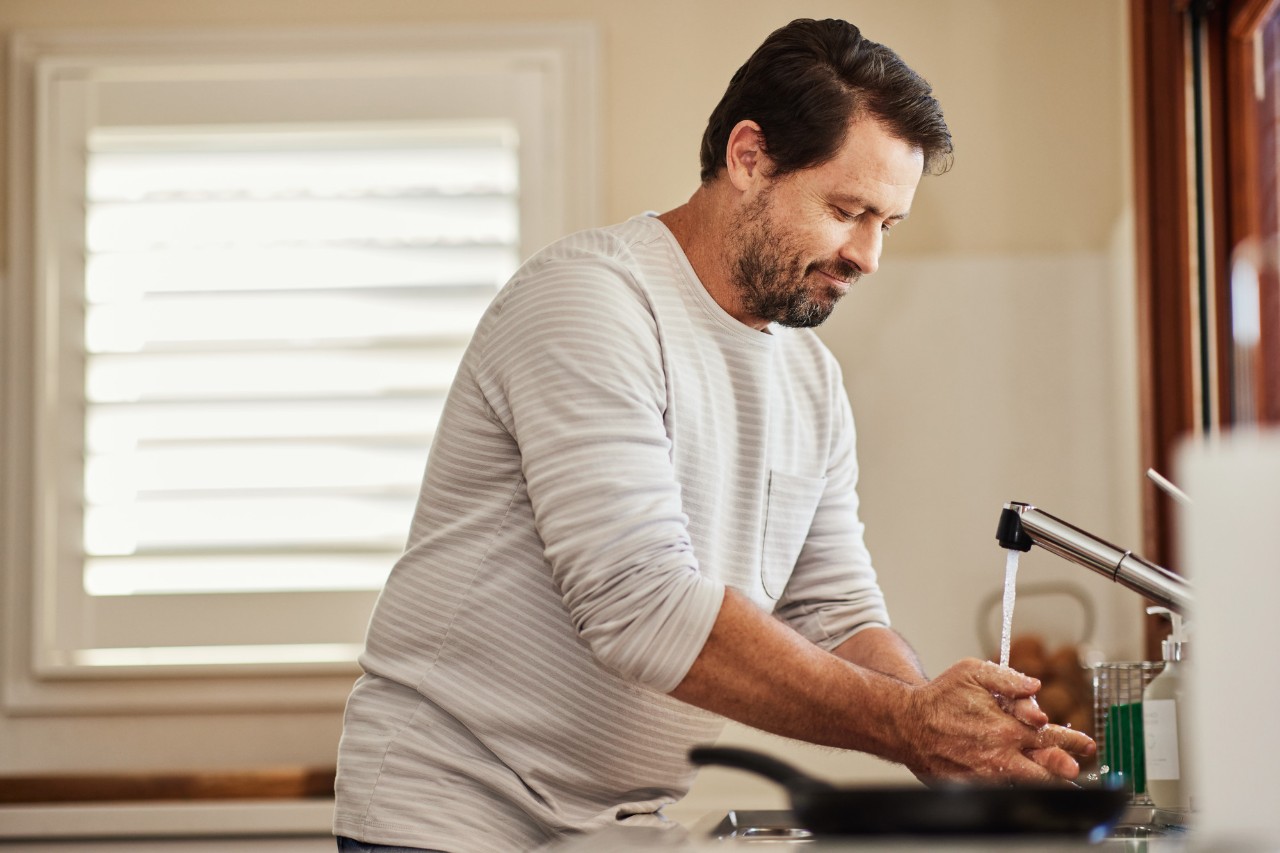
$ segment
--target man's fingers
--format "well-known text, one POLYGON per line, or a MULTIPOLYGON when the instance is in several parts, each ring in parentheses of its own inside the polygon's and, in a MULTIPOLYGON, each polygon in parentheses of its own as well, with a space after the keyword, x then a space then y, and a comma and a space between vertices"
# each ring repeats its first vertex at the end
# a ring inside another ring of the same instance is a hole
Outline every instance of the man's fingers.
POLYGON ((985 662, 973 669, 973 677, 976 682, 991 693, 1014 700, 1029 698, 1039 691, 1041 684, 1039 680, 1025 675, 1009 668, 989 662, 985 662))
POLYGON ((1054 724, 1050 724, 1039 729, 1036 734, 1036 748, 1058 748, 1072 755, 1084 757, 1089 757, 1095 754, 1097 749, 1096 744, 1088 735, 1078 731, 1054 724))
POLYGON ((1065 778, 1064 773, 1070 773, 1073 779, 1078 773, 1078 766, 1074 772, 1062 761, 1063 757, 1074 766, 1075 762, 1059 750, 1037 749, 1018 756, 1018 760, 1008 768, 1009 780, 1018 783, 1047 783, 1060 781, 1065 778), (1049 753, 1056 752, 1056 756, 1049 753))
POLYGON ((1078 763, 1068 754, 1060 748, 1054 747, 1031 749, 1026 755, 1055 778, 1068 781, 1073 780, 1078 777, 1080 770, 1078 763))
POLYGON ((1039 707, 1034 697, 1025 697, 1014 701, 1002 696, 998 696, 997 700, 1001 708, 1021 722, 1033 728, 1039 729, 1049 723, 1049 718, 1039 707))

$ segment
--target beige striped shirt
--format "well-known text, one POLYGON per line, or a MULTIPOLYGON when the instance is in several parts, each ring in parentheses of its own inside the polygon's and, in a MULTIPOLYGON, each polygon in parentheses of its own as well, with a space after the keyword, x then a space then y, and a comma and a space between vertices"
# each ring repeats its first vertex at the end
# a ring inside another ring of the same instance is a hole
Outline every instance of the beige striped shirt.
POLYGON ((733 319, 707 294, 666 226, 648 214, 613 227, 577 233, 542 250, 519 270, 486 312, 456 376, 431 450, 405 554, 394 567, 371 620, 360 678, 348 702, 340 751, 335 832, 371 842, 480 853, 529 849, 566 832, 590 830, 670 804, 686 792, 695 772, 685 759, 690 745, 714 741, 723 720, 668 697, 698 654, 716 618, 725 586, 733 587, 825 649, 834 647, 865 626, 889 624, 858 521, 853 420, 837 363, 811 331, 774 327, 763 333, 733 319))

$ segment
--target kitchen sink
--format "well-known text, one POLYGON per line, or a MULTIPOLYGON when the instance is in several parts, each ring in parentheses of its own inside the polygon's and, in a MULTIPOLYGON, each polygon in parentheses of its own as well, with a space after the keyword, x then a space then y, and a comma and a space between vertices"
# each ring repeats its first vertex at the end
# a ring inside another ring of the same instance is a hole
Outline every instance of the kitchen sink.
POLYGON ((1149 805, 1131 805, 1126 810, 1109 837, 1132 839, 1174 837, 1183 837, 1187 834, 1186 815, 1179 812, 1159 809, 1149 805))
POLYGON ((784 842, 807 842, 813 840, 813 833, 798 825, 792 812, 788 810, 744 810, 728 812, 724 817, 710 832, 711 837, 717 840, 730 840, 784 842))
MULTIPOLYGON (((800 826, 790 810, 735 810, 727 813, 717 821, 702 823, 700 834, 716 842, 761 844, 770 849, 810 846, 819 841, 812 832, 800 826)), ((1137 849, 1131 845, 1148 840, 1164 842, 1157 848, 1143 844, 1141 849, 1178 850, 1186 837, 1185 816, 1147 806, 1134 805, 1127 809, 1114 829, 1100 845, 1105 850, 1124 844, 1126 849, 1137 849)), ((1086 848, 1092 846, 1083 841, 1068 840, 1053 848, 1086 848)), ((1017 837, 1007 837, 1010 845, 1019 847, 1017 837)), ((950 846, 939 838, 941 847, 950 846)), ((872 839, 863 839, 864 844, 872 839)))

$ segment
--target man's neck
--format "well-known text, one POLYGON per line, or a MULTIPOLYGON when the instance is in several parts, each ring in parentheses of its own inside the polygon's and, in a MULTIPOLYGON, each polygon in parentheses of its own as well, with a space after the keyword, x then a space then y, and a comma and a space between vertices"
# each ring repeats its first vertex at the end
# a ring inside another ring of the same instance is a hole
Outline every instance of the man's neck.
POLYGON ((733 283, 729 247, 730 220, 727 212, 733 209, 729 200, 717 197, 722 190, 715 183, 700 186, 686 203, 662 214, 658 217, 674 235, 700 282, 717 304, 731 316, 755 329, 763 329, 765 325, 745 316, 733 283))

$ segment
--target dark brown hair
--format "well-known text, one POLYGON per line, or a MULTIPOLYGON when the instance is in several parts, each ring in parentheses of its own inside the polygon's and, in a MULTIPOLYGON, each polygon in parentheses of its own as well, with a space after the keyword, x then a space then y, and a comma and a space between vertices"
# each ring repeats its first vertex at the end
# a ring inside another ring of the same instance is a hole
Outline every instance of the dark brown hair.
POLYGON ((774 165, 775 176, 821 164, 834 156, 843 144, 851 118, 862 113, 881 121, 892 135, 923 151, 925 173, 938 174, 950 167, 952 151, 951 135, 929 84, 887 47, 864 38, 857 27, 842 20, 798 19, 772 33, 733 77, 721 101, 711 115, 701 145, 701 179, 712 180, 724 165, 729 133, 741 120, 752 120, 761 126, 766 152, 774 165))

